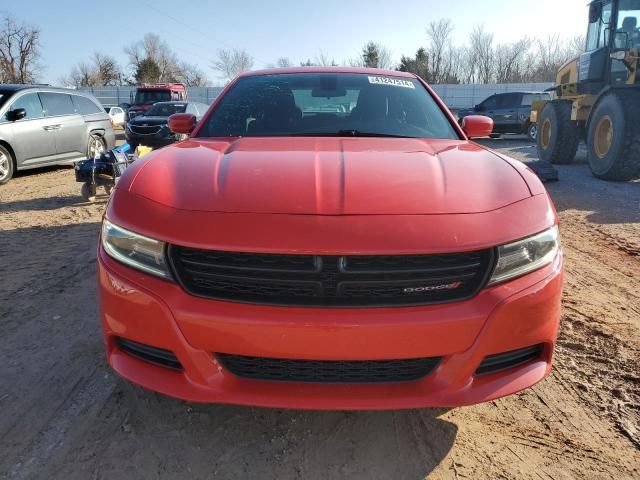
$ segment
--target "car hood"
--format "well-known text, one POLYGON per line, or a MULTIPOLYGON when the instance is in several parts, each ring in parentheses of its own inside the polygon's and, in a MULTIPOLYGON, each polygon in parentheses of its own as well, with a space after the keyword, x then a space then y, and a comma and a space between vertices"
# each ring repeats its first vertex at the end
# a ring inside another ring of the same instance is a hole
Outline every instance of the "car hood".
POLYGON ((178 209, 221 212, 327 215, 374 215, 464 214, 495 210, 531 196, 527 183, 512 165, 504 159, 474 143, 465 141, 383 138, 306 138, 237 138, 221 141, 212 140, 189 140, 151 153, 127 171, 119 187, 159 203, 178 209))
POLYGON ((129 122, 132 125, 163 125, 168 123, 168 117, 158 116, 149 116, 141 115, 137 116, 129 122))

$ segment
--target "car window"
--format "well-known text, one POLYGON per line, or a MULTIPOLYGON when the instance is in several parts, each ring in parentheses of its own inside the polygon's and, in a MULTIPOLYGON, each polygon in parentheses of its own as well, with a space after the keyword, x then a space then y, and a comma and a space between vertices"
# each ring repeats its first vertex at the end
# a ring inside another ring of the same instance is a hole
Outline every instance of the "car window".
POLYGON ((204 126, 198 131, 200 137, 255 136, 393 136, 415 138, 438 138, 455 139, 459 138, 448 120, 433 98, 417 79, 387 75, 374 75, 347 73, 297 73, 253 76, 240 78, 209 115, 204 126))
POLYGON ((56 93, 52 92, 41 92, 39 95, 48 116, 68 115, 76 113, 74 105, 69 94, 56 93))
POLYGON ((8 111, 22 108, 26 110, 26 115, 25 119, 29 119, 40 118, 44 116, 43 108, 37 93, 28 93, 18 98, 11 106, 8 111))
POLYGON ((112 112, 113 115, 123 113, 123 110, 121 108, 117 107, 113 107, 112 112))
POLYGON ((547 94, 543 93, 539 94, 525 94, 523 95, 521 105, 524 106, 531 106, 534 101, 543 100, 547 100, 551 97, 547 94))
POLYGON ((489 110, 497 108, 498 104, 498 96, 494 96, 496 95, 490 97, 481 103, 480 105, 483 110, 489 110))
POLYGON ((498 108, 512 108, 520 105, 522 94, 518 93, 506 93, 508 94, 499 95, 498 108))
POLYGON ((85 115, 93 114, 97 113, 101 113, 101 108, 97 105, 90 99, 84 96, 72 95, 72 99, 76 109, 80 114, 85 115))

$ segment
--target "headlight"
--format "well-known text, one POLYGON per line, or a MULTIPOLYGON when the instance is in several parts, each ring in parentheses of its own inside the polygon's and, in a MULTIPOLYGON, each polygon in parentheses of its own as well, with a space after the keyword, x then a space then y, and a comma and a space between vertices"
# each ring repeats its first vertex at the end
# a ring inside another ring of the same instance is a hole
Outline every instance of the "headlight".
POLYGON ((554 259, 560 250, 560 243, 558 227, 554 227, 531 237, 509 244, 498 247, 498 259, 490 281, 489 285, 503 282, 526 274, 550 264, 554 259))
POLYGON ((118 226, 105 219, 102 228, 102 246, 109 256, 127 265, 150 274, 163 278, 170 279, 171 277, 166 261, 165 252, 165 243, 151 238, 146 237, 118 226))

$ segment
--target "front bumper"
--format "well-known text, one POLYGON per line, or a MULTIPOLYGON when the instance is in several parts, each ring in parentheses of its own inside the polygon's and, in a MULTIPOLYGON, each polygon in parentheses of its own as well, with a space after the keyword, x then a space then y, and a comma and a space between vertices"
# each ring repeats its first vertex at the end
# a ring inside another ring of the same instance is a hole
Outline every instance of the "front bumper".
POLYGON ((537 383, 549 373, 559 324, 562 283, 562 254, 552 265, 510 282, 483 290, 474 298, 463 302, 419 307, 352 309, 272 307, 206 300, 190 296, 175 284, 151 277, 115 262, 100 249, 98 265, 101 319, 105 335, 108 363, 124 378, 149 389, 188 401, 241 404, 270 407, 316 409, 393 409, 427 407, 451 407, 479 403, 514 393, 537 383), (442 357, 437 369, 421 380, 402 383, 370 384, 335 384, 287 383, 247 379, 234 376, 215 359, 214 352, 274 358, 329 360, 370 360, 442 357), (475 376, 474 372, 486 356, 540 344, 544 346, 540 358, 522 366, 487 375, 475 376), (169 350, 175 353, 185 370, 175 371, 146 362, 121 351, 114 340, 118 337, 169 350))
POLYGON ((127 143, 141 145, 153 148, 160 148, 177 142, 178 140, 172 137, 167 137, 168 133, 144 135, 145 134, 137 134, 127 129, 125 131, 125 138, 127 143))

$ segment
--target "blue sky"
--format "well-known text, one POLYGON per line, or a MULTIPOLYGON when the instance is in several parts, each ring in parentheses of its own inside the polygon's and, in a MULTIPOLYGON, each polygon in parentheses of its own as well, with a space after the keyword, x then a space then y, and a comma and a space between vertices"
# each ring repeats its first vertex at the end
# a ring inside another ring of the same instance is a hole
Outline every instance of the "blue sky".
POLYGON ((95 50, 113 55, 125 66, 127 59, 122 47, 134 42, 150 31, 160 34, 184 61, 198 64, 212 81, 219 75, 209 67, 219 48, 239 47, 246 49, 255 59, 255 67, 260 68, 282 56, 288 57, 296 63, 318 55, 321 51, 338 62, 356 57, 365 41, 372 40, 386 45, 398 60, 402 54, 413 54, 418 47, 425 44, 425 27, 432 19, 449 18, 454 21, 456 44, 466 43, 469 33, 475 24, 484 24, 486 30, 493 32, 497 42, 513 41, 524 35, 542 37, 559 32, 570 36, 585 33, 587 11, 586 0, 538 0, 534 1, 500 0, 403 0, 399 1, 325 0, 318 2, 283 0, 258 1, 168 0, 109 0, 98 2, 83 0, 24 0, 20 2, 3 0, 0 4, 0 14, 12 13, 20 20, 41 27, 44 69, 41 80, 54 83, 76 63, 88 59, 95 50))

